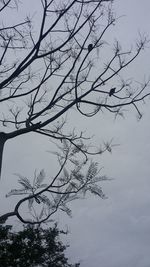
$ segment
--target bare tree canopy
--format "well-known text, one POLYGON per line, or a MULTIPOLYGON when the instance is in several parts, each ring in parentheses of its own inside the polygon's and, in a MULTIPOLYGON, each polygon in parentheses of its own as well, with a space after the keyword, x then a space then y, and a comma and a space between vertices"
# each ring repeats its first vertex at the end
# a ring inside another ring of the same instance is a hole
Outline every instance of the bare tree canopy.
MULTIPOLYGON (((133 62, 145 47, 148 41, 146 35, 140 36, 134 47, 124 51, 118 41, 114 42, 113 46, 108 46, 107 34, 116 23, 117 19, 113 11, 113 1, 109 0, 40 0, 35 2, 29 10, 33 15, 21 19, 17 16, 16 22, 6 19, 9 15, 10 10, 16 15, 21 5, 13 0, 2 0, 0 3, 0 12, 3 20, 0 27, 0 114, 1 129, 0 138, 0 168, 1 170, 3 148, 6 140, 31 132, 49 137, 60 142, 61 149, 66 149, 63 156, 57 155, 60 163, 60 168, 59 172, 50 184, 43 189, 44 191, 33 192, 33 186, 28 185, 28 188, 21 189, 30 196, 19 202, 14 211, 4 218, 16 215, 24 222, 26 222, 19 214, 18 209, 22 202, 30 199, 38 201, 45 201, 40 194, 52 190, 54 195, 54 186, 57 189, 57 194, 63 198, 63 194, 75 194, 82 189, 84 184, 86 190, 94 191, 94 187, 89 187, 89 177, 76 176, 75 179, 80 179, 80 183, 71 184, 72 173, 66 174, 64 180, 59 180, 59 185, 54 183, 63 169, 66 162, 72 161, 75 167, 75 172, 79 172, 82 166, 87 163, 88 155, 96 154, 100 154, 106 150, 111 151, 109 144, 95 152, 90 152, 87 145, 83 142, 87 139, 82 134, 78 135, 74 132, 71 134, 66 134, 64 130, 65 121, 64 116, 72 107, 82 116, 91 117, 106 110, 116 115, 122 115, 122 108, 129 105, 133 107, 141 118, 141 113, 138 104, 147 97, 150 93, 148 89, 149 80, 136 89, 129 80, 122 79, 123 71, 129 64, 133 62), (71 159, 78 153, 81 153, 84 158, 82 164, 71 159), (58 192, 61 188, 65 188, 63 191, 58 192)), ((52 212, 57 209, 60 198, 53 206, 52 212)), ((103 196, 100 189, 95 193, 103 197, 103 196)), ((92 165, 96 176, 97 174, 97 167, 92 165)), ((45 218, 50 218, 48 213, 45 218)), ((91 163, 88 170, 91 168, 91 163)))

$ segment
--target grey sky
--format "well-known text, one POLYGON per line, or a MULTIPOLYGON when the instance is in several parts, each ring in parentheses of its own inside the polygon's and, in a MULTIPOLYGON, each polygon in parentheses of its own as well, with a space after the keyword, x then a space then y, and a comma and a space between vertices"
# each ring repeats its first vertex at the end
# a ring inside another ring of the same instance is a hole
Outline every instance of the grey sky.
MULTIPOLYGON (((81 267, 150 267, 150 240, 149 236, 150 230, 150 160, 150 110, 148 100, 148 104, 143 107, 144 115, 141 121, 137 123, 135 112, 126 112, 126 120, 119 118, 116 122, 110 114, 100 115, 91 120, 84 119, 84 126, 83 123, 83 118, 77 122, 79 126, 83 125, 83 129, 87 129, 91 135, 94 131, 96 143, 109 140, 113 137, 115 143, 121 143, 114 150, 112 154, 107 153, 97 159, 104 168, 104 173, 115 179, 111 181, 103 183, 103 189, 109 199, 105 200, 100 200, 92 196, 83 200, 72 203, 71 207, 73 211, 73 220, 61 214, 56 215, 59 222, 59 227, 67 225, 71 233, 68 235, 67 240, 70 245, 68 251, 68 255, 72 261, 76 261, 81 260, 81 267)), ((4 204, 4 196, 10 189, 16 185, 16 181, 12 175, 12 173, 16 172, 24 174, 32 175, 36 166, 48 170, 49 162, 51 166, 55 166, 52 158, 45 154, 50 148, 42 137, 27 135, 17 138, 6 145, 5 150, 3 168, 3 178, 1 182, 2 193, 0 199, 1 210, 5 211, 7 207, 12 208, 16 198, 6 199, 4 204), (31 141, 30 146, 24 147, 26 140, 31 141), (45 159, 41 166, 41 158, 45 159), (16 152, 12 156, 12 151, 16 152), (22 155, 22 149, 25 151, 22 155)), ((150 35, 149 27, 150 23, 149 11, 150 9, 150 0, 145 0, 141 1, 135 0, 114 0, 114 10, 118 15, 127 15, 120 19, 114 28, 112 38, 118 38, 125 47, 135 41, 139 31, 150 35)), ((150 76, 150 47, 132 64, 127 72, 129 77, 135 77, 135 80, 140 81, 146 77, 150 76)), ((53 167, 51 167, 52 174, 54 171, 53 167)))
MULTIPOLYGON (((94 125, 100 125, 96 130, 96 135, 99 137, 113 136, 115 141, 120 143, 120 147, 115 148, 112 155, 103 155, 102 160, 102 164, 107 174, 116 179, 102 186, 109 197, 106 201, 101 201, 92 198, 73 204, 74 217, 70 220, 65 219, 63 222, 68 224, 71 232, 69 242, 71 246, 68 253, 72 259, 81 259, 82 267, 150 267, 150 256, 149 252, 150 244, 150 240, 149 236, 150 230, 150 166, 149 162, 150 156, 150 129, 149 125, 150 115, 149 103, 144 109, 144 117, 139 123, 131 112, 127 113, 125 120, 114 121, 106 116, 103 120, 97 118, 89 124, 93 126, 89 128, 94 129, 94 125)), ((150 34, 149 28, 150 22, 149 12, 150 8, 150 1, 140 1, 129 1, 117 0, 114 4, 117 15, 127 15, 121 18, 115 28, 117 37, 122 41, 123 45, 128 45, 136 39, 138 31, 150 34)), ((150 50, 147 50, 130 69, 131 77, 135 77, 137 81, 144 78, 144 74, 148 77, 150 74, 149 66, 150 50)))

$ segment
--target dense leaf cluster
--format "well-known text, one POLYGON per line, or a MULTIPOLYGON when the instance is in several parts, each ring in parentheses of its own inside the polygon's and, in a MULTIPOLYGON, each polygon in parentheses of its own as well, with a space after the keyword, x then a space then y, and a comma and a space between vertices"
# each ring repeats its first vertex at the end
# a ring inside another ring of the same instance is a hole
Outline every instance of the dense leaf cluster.
POLYGON ((37 227, 29 225, 24 226, 22 231, 16 232, 12 231, 12 226, 8 225, 4 226, 0 224, 0 266, 3 267, 37 267, 35 266, 42 267, 77 267, 81 264, 78 263, 74 265, 68 263, 68 259, 64 253, 68 245, 63 245, 59 238, 60 233, 67 234, 67 232, 61 231, 58 229, 57 224, 52 228, 44 229, 40 227, 37 227))

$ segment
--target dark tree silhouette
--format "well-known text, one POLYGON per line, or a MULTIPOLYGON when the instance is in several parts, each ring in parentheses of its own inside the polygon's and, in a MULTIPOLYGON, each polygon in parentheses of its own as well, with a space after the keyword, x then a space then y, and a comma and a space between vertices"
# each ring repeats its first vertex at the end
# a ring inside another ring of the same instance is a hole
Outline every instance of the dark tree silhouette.
POLYGON ((52 228, 44 229, 40 227, 37 227, 29 225, 23 226, 23 230, 16 232, 12 231, 12 226, 8 225, 4 226, 0 224, 0 267, 32 267, 36 266, 51 267, 79 267, 80 265, 79 263, 73 264, 68 264, 68 258, 64 255, 66 248, 67 250, 68 245, 64 245, 60 240, 60 234, 67 234, 67 232, 61 231, 58 229, 57 224, 52 228))
MULTIPOLYGON (((140 37, 132 50, 123 51, 118 41, 108 47, 105 38, 105 33, 111 30, 117 20, 112 10, 112 0, 36 0, 33 5, 29 4, 30 13, 35 14, 20 21, 18 14, 20 9, 19 2, 12 0, 0 1, 0 11, 2 19, 0 30, 0 111, 1 130, 0 135, 0 168, 1 170, 3 149, 6 141, 28 133, 40 134, 55 140, 61 149, 61 153, 57 154, 60 165, 60 170, 53 179, 42 189, 35 184, 31 185, 26 177, 18 178, 23 187, 18 191, 13 190, 10 194, 27 194, 27 196, 18 202, 14 210, 0 217, 4 220, 11 216, 16 216, 24 222, 28 222, 19 214, 19 209, 22 203, 27 202, 32 206, 33 202, 39 203, 47 203, 51 211, 45 214, 45 218, 49 218, 60 206, 67 210, 65 203, 69 197, 73 199, 79 193, 89 191, 103 197, 101 187, 96 187, 96 181, 101 181, 102 177, 97 178, 98 168, 93 163, 89 164, 88 159, 89 155, 100 154, 106 150, 111 151, 111 144, 105 144, 103 148, 94 151, 90 151, 83 133, 78 135, 74 132, 67 134, 64 129, 65 121, 64 115, 73 108, 77 111, 80 116, 91 117, 106 110, 116 115, 121 115, 123 106, 132 106, 141 117, 138 104, 150 94, 148 90, 148 80, 134 91, 134 84, 123 79, 123 70, 132 63, 145 47, 147 40, 146 36, 140 37), (75 170, 69 168, 69 174, 66 173, 65 165, 70 161, 73 165, 75 170), (81 162, 74 159, 80 153, 85 159, 81 162), (109 94, 113 83, 116 88, 115 94, 109 94), (45 193, 57 198, 51 202, 45 193), (88 163, 86 175, 81 172, 88 163), (12 19, 8 20, 10 9, 12 19), (99 53, 105 56, 99 60, 99 53)), ((43 175, 39 175, 37 179, 42 179, 43 175)))

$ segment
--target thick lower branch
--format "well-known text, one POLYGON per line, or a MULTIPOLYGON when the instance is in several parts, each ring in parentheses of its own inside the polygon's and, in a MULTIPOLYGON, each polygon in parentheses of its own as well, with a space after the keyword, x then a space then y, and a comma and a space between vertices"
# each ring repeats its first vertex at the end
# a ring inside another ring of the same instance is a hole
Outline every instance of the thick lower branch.
POLYGON ((8 218, 14 216, 16 216, 17 215, 15 211, 14 212, 10 212, 3 214, 5 215, 0 216, 0 224, 3 223, 5 223, 8 218))
POLYGON ((3 133, 5 132, 0 132, 0 178, 1 176, 2 162, 3 153, 4 145, 7 139, 7 134, 3 133))

